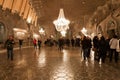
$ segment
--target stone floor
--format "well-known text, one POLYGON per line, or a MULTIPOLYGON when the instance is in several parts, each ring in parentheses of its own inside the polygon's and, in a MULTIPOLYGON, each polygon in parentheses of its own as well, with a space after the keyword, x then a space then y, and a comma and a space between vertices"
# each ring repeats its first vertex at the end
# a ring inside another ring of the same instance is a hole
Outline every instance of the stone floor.
POLYGON ((106 63, 99 64, 99 62, 93 60, 92 56, 91 59, 84 61, 83 61, 81 56, 81 52, 79 48, 74 48, 64 49, 63 51, 59 51, 57 48, 53 47, 44 47, 40 49, 42 50, 35 50, 32 48, 25 49, 19 50, 15 50, 14 53, 14 61, 8 60, 7 61, 6 52, 0 54, 0 80, 120 80, 120 61, 117 63, 114 62, 114 61, 111 63, 110 64, 107 60, 106 63))

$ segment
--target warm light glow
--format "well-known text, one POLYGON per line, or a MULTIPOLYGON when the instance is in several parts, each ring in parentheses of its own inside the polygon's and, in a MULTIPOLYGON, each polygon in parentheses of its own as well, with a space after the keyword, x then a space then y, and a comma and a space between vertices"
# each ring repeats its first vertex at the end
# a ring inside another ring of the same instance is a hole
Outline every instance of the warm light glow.
POLYGON ((77 35, 76 38, 81 38, 81 36, 79 35, 77 35))
POLYGON ((25 34, 28 32, 26 30, 18 28, 13 28, 14 34, 16 38, 20 39, 24 39, 25 38, 25 34))
POLYGON ((60 32, 63 37, 65 37, 67 32, 66 31, 62 31, 60 32))
POLYGON ((44 32, 43 28, 42 28, 39 30, 40 34, 44 34, 45 30, 44 32))
POLYGON ((46 55, 44 50, 43 50, 39 53, 41 54, 37 57, 39 57, 38 61, 39 63, 38 62, 39 67, 44 67, 46 64, 46 55))
POLYGON ((23 32, 16 32, 15 31, 14 36, 19 39, 24 39, 25 37, 25 33, 23 32))
POLYGON ((23 32, 17 32, 17 34, 16 32, 17 36, 22 36, 26 34, 23 32))
POLYGON ((22 32, 26 33, 27 31, 23 29, 18 28, 14 28, 12 29, 16 32, 22 32))
POLYGON ((84 27, 81 31, 86 33, 87 31, 84 27))
POLYGON ((52 36, 51 34, 51 38, 54 38, 53 34, 52 36))
POLYGON ((39 35, 34 33, 33 36, 33 38, 38 39, 39 37, 39 35))
POLYGON ((87 35, 87 31, 83 26, 83 29, 81 31, 86 37, 87 35))
POLYGON ((31 23, 32 20, 31 17, 28 17, 27 22, 30 23, 31 23))
POLYGON ((65 30, 69 29, 69 27, 70 21, 66 19, 65 20, 64 13, 63 9, 60 9, 59 15, 57 20, 53 21, 54 24, 57 31, 61 32, 62 31, 67 31, 65 30))
POLYGON ((69 60, 68 52, 65 50, 63 50, 63 61, 65 62, 69 60))

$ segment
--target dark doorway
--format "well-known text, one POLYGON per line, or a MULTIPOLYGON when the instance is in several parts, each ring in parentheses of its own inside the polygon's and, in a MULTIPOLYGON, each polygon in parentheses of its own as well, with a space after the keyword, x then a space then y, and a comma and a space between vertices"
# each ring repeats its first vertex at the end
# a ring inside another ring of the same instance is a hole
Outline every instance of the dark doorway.
POLYGON ((4 42, 5 42, 6 36, 6 30, 4 24, 0 22, 0 44, 4 42))
POLYGON ((110 38, 112 38, 115 34, 115 29, 110 29, 112 30, 108 30, 107 32, 110 38))

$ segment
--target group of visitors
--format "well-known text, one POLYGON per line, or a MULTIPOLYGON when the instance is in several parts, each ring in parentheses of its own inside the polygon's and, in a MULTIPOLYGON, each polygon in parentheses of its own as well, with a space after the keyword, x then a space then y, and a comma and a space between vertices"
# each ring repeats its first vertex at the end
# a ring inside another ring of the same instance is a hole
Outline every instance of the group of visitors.
POLYGON ((42 41, 40 39, 36 40, 38 39, 33 39, 34 48, 37 49, 37 45, 40 50, 41 46, 42 41))
POLYGON ((106 39, 104 38, 106 37, 102 36, 101 37, 95 36, 93 39, 93 50, 95 53, 94 52, 95 56, 94 54, 94 59, 100 61, 100 59, 101 59, 103 63, 104 63, 107 56, 108 56, 109 60, 109 62, 112 62, 113 56, 114 54, 114 59, 116 63, 118 62, 119 52, 118 53, 116 49, 118 45, 119 47, 120 45, 118 44, 119 40, 118 40, 116 35, 114 35, 113 38, 109 39, 110 38, 106 39))
MULTIPOLYGON (((7 58, 13 60, 13 49, 15 42, 13 36, 8 36, 10 37, 6 40, 5 45, 5 46, 7 50, 7 58)), ((34 48, 37 48, 37 44, 39 49, 40 49, 42 41, 39 39, 38 40, 34 39, 33 40, 34 48)), ((19 39, 19 48, 21 49, 23 42, 23 40, 21 39, 19 39)))
POLYGON ((76 47, 80 47, 80 38, 73 38, 71 39, 67 38, 61 37, 57 40, 55 40, 52 38, 45 39, 47 40, 43 43, 47 46, 51 46, 50 47, 58 45, 59 47, 59 45, 62 46, 60 45, 71 47, 69 46, 76 47), (60 42, 61 41, 63 42, 60 42))
POLYGON ((71 47, 69 46, 76 47, 80 47, 80 43, 81 39, 79 38, 73 38, 70 40, 71 39, 61 37, 61 38, 58 39, 58 45, 60 50, 62 50, 64 46, 71 47))
MULTIPOLYGON (((63 39, 62 37, 58 39, 57 43, 60 50, 62 50, 64 45, 66 44, 69 48, 69 46, 73 46, 73 47, 77 44, 77 46, 80 46, 82 48, 84 60, 87 60, 85 59, 90 58, 91 48, 94 52, 94 59, 98 61, 100 61, 100 58, 104 64, 105 60, 106 62, 106 58, 108 55, 109 59, 109 62, 112 62, 113 56, 114 54, 114 59, 116 63, 118 62, 119 54, 119 53, 116 49, 118 45, 120 48, 119 42, 120 44, 120 39, 119 41, 116 35, 114 35, 113 38, 109 39, 111 38, 106 38, 103 36, 94 36, 94 38, 93 39, 89 38, 91 37, 85 36, 82 38, 80 39, 79 37, 78 45, 76 42, 75 44, 75 39, 67 40, 68 39, 63 39), (70 44, 67 44, 68 43, 70 44)), ((15 42, 14 41, 13 37, 11 35, 7 40, 5 44, 6 44, 8 59, 11 58, 9 59, 13 60, 13 46, 15 42)), ((39 50, 40 49, 42 41, 40 39, 36 40, 38 39, 33 39, 34 48, 36 49, 38 45, 39 50)), ((24 40, 19 40, 19 41, 20 49, 23 41, 24 40)))

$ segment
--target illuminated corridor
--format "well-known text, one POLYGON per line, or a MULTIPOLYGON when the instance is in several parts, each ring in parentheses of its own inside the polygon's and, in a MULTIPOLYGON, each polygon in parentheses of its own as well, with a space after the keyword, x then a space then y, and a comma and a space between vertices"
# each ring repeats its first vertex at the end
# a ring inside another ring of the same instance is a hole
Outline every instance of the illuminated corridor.
POLYGON ((0 0, 0 80, 120 80, 120 0, 0 0), (38 47, 42 49, 38 49, 34 50, 38 47), (79 48, 82 47, 83 51, 79 48), (94 50, 90 53, 90 50, 94 50), (6 58, 12 59, 10 60, 6 58))

